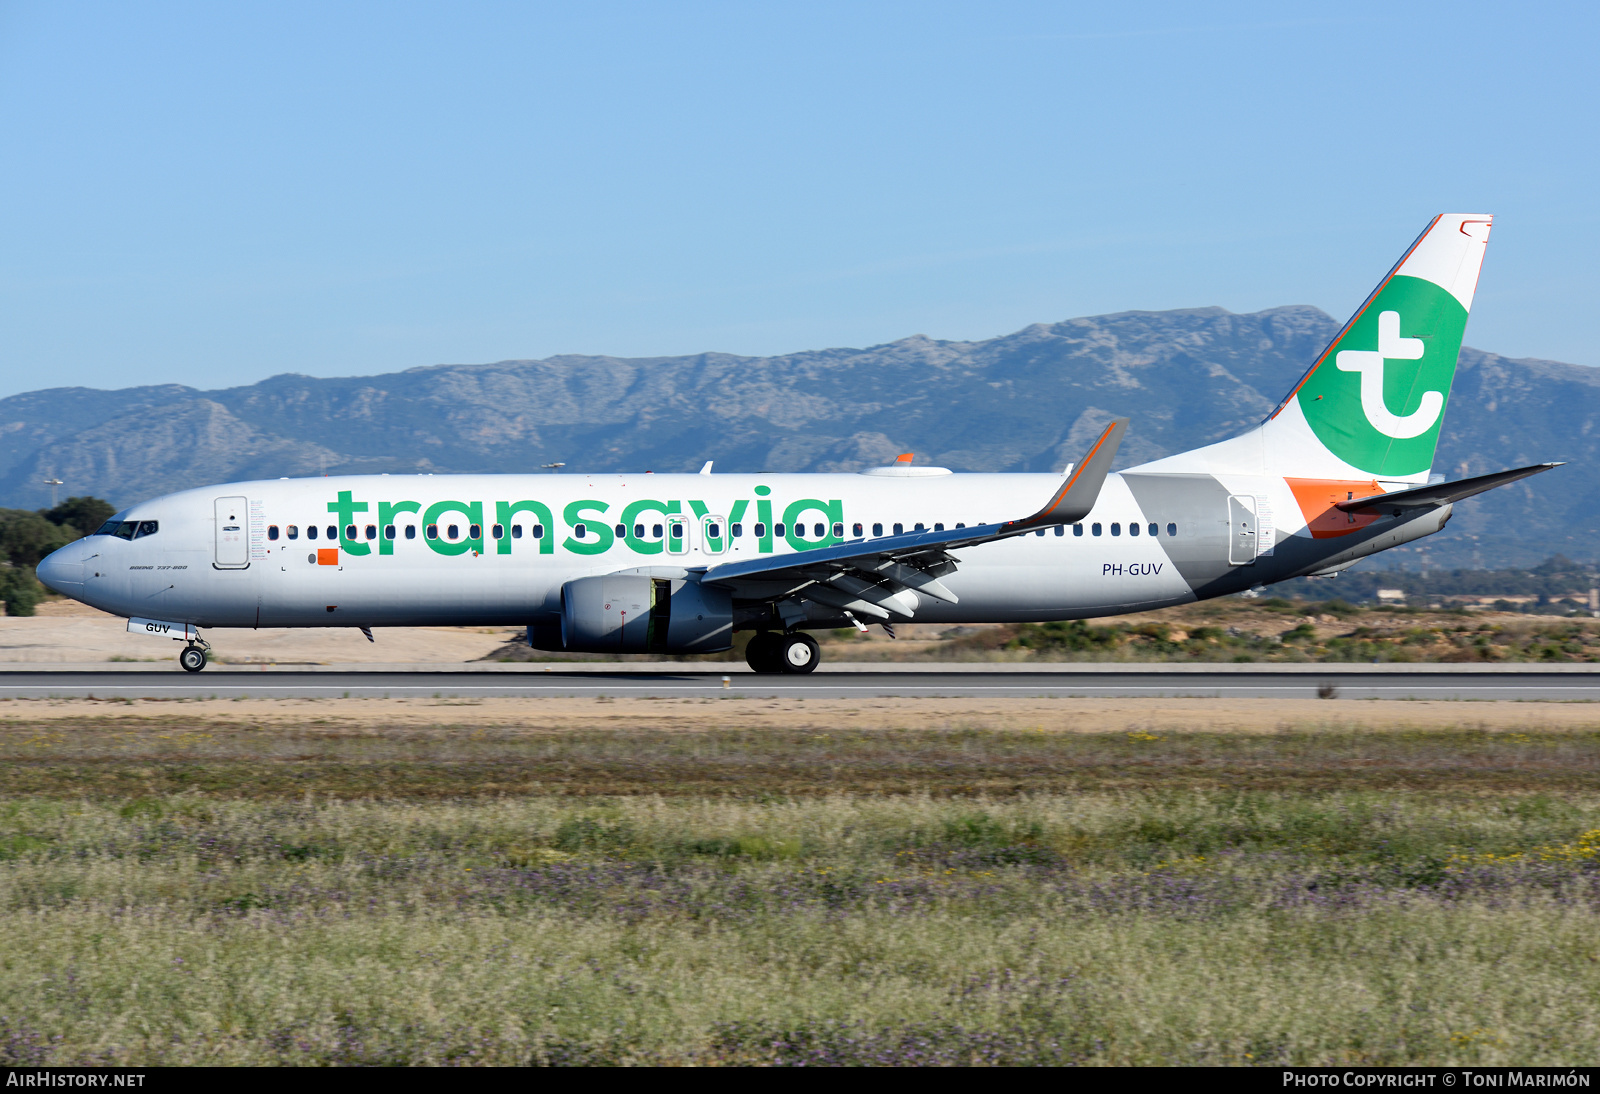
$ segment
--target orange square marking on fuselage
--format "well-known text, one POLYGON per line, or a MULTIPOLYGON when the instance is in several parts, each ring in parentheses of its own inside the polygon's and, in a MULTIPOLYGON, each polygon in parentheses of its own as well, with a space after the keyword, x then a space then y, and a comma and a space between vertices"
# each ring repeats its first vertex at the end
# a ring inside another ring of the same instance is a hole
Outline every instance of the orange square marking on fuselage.
POLYGON ((329 566, 337 566, 339 563, 339 549, 334 548, 330 549, 317 549, 317 559, 318 565, 329 566))
POLYGON ((1333 507, 1336 502, 1373 496, 1384 492, 1376 481, 1359 481, 1291 478, 1284 479, 1291 490, 1314 538, 1333 538, 1358 530, 1377 519, 1377 513, 1347 513, 1333 507))

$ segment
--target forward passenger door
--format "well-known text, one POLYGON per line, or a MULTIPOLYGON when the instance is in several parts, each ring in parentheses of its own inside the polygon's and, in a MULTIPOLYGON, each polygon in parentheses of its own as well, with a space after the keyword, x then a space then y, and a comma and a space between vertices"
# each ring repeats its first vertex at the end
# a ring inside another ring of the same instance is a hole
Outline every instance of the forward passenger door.
POLYGON ((249 567, 248 512, 248 500, 243 497, 225 497, 215 499, 214 507, 215 523, 215 566, 219 569, 243 569, 249 567))

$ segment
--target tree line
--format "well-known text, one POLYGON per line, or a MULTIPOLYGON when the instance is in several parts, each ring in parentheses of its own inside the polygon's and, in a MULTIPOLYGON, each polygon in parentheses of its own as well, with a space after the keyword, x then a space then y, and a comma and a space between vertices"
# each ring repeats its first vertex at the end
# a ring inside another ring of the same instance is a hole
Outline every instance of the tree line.
POLYGON ((4 602, 6 615, 31 616, 46 591, 35 576, 35 569, 41 560, 55 550, 96 530, 116 512, 110 503, 92 496, 69 497, 55 508, 36 510, 0 509, 0 596, 4 602))

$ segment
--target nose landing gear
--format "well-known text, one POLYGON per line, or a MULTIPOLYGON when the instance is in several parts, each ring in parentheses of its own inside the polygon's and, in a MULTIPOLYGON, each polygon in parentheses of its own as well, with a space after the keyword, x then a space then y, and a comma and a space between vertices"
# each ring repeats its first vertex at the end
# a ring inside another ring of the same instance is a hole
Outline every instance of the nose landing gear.
POLYGON ((186 672, 197 673, 204 669, 208 663, 210 647, 208 642, 190 627, 188 642, 178 659, 181 666, 186 672))
POLYGON ((746 658, 751 668, 758 674, 803 674, 812 672, 820 662, 820 649, 815 640, 802 632, 782 634, 762 631, 753 636, 747 647, 746 658))

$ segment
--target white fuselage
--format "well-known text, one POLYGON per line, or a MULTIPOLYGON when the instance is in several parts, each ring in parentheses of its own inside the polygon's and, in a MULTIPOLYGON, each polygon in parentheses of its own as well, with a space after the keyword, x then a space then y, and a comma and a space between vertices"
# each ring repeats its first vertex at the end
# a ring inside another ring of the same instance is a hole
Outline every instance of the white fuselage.
MULTIPOLYGON (((50 586, 111 613, 216 627, 390 626, 519 624, 559 610, 560 588, 576 578, 633 569, 700 571, 725 563, 894 533, 1010 520, 1031 513, 1062 482, 1059 475, 941 473, 922 468, 854 474, 352 476, 239 483, 177 493, 136 505, 118 516, 124 521, 157 522, 159 531, 133 539, 93 535, 55 554, 39 572, 50 586)), ((1209 476, 1111 474, 1083 522, 956 551, 960 567, 944 580, 958 603, 919 596, 914 618, 938 623, 1038 621, 1108 615, 1180 603, 1289 576, 1270 557, 1297 536, 1305 550, 1314 545, 1281 477, 1220 481, 1209 476), (1262 513, 1258 549, 1230 560, 1229 495, 1243 496, 1262 513)), ((1332 544, 1291 563, 1332 552, 1332 544)))

